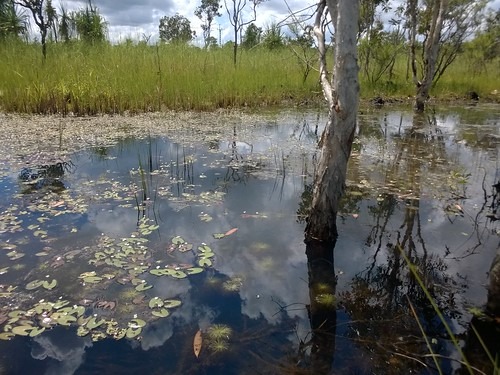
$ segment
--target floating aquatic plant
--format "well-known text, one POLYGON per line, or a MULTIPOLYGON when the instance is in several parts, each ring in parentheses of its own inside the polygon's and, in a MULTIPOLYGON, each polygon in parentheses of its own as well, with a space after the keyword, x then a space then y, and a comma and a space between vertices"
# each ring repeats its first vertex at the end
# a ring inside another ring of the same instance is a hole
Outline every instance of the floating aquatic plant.
POLYGON ((336 300, 335 296, 333 294, 329 293, 324 293, 316 296, 315 299, 317 303, 326 306, 331 307, 335 306, 336 300))
POLYGON ((235 276, 227 280, 222 283, 222 286, 225 291, 232 292, 238 292, 243 284, 243 278, 238 276, 235 276))
POLYGON ((207 329, 206 334, 209 339, 214 340, 229 339, 232 333, 232 329, 228 326, 223 324, 213 324, 207 329))

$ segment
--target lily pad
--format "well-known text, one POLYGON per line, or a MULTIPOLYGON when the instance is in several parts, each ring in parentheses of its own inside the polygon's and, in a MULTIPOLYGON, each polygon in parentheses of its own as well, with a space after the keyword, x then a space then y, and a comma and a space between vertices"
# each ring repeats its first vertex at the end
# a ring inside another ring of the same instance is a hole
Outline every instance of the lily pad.
POLYGON ((67 300, 60 300, 55 303, 54 302, 53 308, 57 310, 63 307, 68 305, 70 302, 67 300))
POLYGON ((193 267, 185 270, 188 275, 198 274, 202 272, 203 272, 203 268, 199 267, 193 267))
POLYGON ((83 337, 89 334, 90 332, 91 331, 84 326, 79 326, 77 330, 77 335, 81 337, 83 337))
POLYGON ((129 338, 134 338, 136 337, 142 332, 142 328, 140 327, 136 328, 128 327, 126 331, 126 337, 129 338))
POLYGON ((11 340, 11 338, 15 336, 15 334, 10 332, 2 332, 4 333, 0 333, 0 340, 6 340, 4 341, 11 340))
POLYGON ((134 318, 128 323, 128 327, 131 328, 141 328, 145 326, 146 324, 147 323, 143 320, 138 318, 134 318))
POLYGON ((149 284, 146 282, 140 284, 135 287, 135 290, 140 291, 144 291, 152 288, 153 286, 149 284))
POLYGON ((30 335, 30 332, 36 327, 34 327, 30 325, 19 325, 21 326, 17 326, 12 329, 12 333, 16 335, 22 336, 26 336, 30 335))
POLYGON ((212 266, 212 261, 210 259, 200 258, 198 261, 198 265, 201 267, 208 267, 212 266))
POLYGON ((173 237, 171 241, 174 245, 178 245, 182 244, 186 242, 183 238, 179 236, 174 236, 176 237, 173 237))
POLYGON ((32 281, 26 285, 26 289, 29 290, 33 290, 38 288, 43 285, 44 281, 42 280, 34 280, 32 281))
POLYGON ((50 290, 54 289, 57 285, 57 280, 55 279, 54 278, 51 282, 45 281, 44 280, 42 285, 45 289, 50 290))
POLYGON ((170 312, 165 308, 161 308, 160 310, 156 310, 152 311, 152 315, 156 316, 157 317, 166 317, 170 315, 170 312))
POLYGON ((44 332, 46 328, 44 327, 35 327, 30 331, 29 335, 30 337, 34 337, 44 332))
POLYGON ((97 316, 96 318, 95 316, 90 318, 86 325, 87 329, 91 330, 100 326, 105 323, 105 319, 97 320, 97 316))
POLYGON ((150 270, 150 273, 156 276, 164 276, 168 274, 168 270, 166 269, 152 269, 154 270, 150 270))
POLYGON ((153 297, 149 302, 149 306, 150 308, 161 307, 165 304, 164 303, 162 299, 158 297, 153 297))
POLYGON ((165 309, 166 308, 172 308, 180 306, 183 303, 179 300, 169 299, 163 301, 165 309))
POLYGON ((179 278, 180 279, 188 277, 186 276, 188 275, 184 272, 180 270, 168 269, 167 275, 171 276, 175 278, 179 278))
POLYGON ((101 279, 103 278, 96 276, 90 276, 83 278, 83 280, 85 283, 94 284, 98 283, 103 280, 101 279))
POLYGON ((210 252, 212 252, 212 250, 209 246, 205 245, 202 245, 198 247, 198 250, 203 253, 210 252))

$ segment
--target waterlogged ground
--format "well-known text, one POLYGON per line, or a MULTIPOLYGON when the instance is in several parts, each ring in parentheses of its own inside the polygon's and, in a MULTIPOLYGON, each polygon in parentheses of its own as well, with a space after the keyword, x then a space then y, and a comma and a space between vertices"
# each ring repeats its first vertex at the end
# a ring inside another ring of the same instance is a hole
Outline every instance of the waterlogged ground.
POLYGON ((500 179, 498 164, 500 108, 492 106, 441 109, 418 118, 407 110, 365 108, 361 114, 349 172, 347 192, 339 222, 340 238, 335 247, 334 270, 337 280, 335 294, 309 291, 308 263, 303 242, 304 219, 310 202, 317 141, 326 120, 322 110, 292 110, 255 114, 218 112, 210 114, 169 114, 128 117, 72 118, 0 116, 0 248, 0 374, 90 374, 99 373, 204 374, 242 374, 317 373, 317 352, 326 353, 327 373, 433 373, 437 364, 429 354, 433 351, 444 374, 461 367, 456 350, 432 306, 409 271, 404 255, 415 264, 445 319, 467 351, 470 319, 481 314, 487 298, 487 275, 499 241, 500 227, 492 220, 493 186, 500 179), (312 340, 308 309, 312 302, 334 310, 336 322, 322 341, 312 340))

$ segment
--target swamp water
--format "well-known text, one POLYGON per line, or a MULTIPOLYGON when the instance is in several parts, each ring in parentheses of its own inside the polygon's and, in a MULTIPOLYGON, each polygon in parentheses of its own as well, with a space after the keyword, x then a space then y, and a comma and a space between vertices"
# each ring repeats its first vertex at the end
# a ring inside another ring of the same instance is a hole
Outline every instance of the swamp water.
POLYGON ((74 118, 1 116, 0 164, 0 374, 126 374, 130 373, 171 374, 410 373, 433 373, 436 364, 429 355, 430 345, 444 374, 460 371, 459 356, 433 308, 410 272, 401 251, 414 263, 437 305, 465 349, 472 317, 481 315, 487 296, 488 273, 498 245, 500 228, 492 219, 493 184, 498 182, 500 171, 498 164, 500 109, 497 105, 443 109, 419 118, 405 109, 366 109, 359 115, 359 127, 350 164, 347 190, 338 223, 340 236, 334 250, 333 283, 314 279, 314 265, 308 262, 303 241, 304 220, 311 197, 317 141, 326 121, 323 111, 264 113, 167 114, 131 117, 74 118), (318 308, 328 312, 331 325, 316 324, 316 334, 311 333, 311 320, 318 308))

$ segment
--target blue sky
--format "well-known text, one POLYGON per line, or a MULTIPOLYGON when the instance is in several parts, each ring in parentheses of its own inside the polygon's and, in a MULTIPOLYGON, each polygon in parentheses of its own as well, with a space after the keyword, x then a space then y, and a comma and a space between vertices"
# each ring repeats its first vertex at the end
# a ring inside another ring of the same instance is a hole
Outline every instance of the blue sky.
MULTIPOLYGON (((179 13, 190 20, 193 29, 198 34, 195 43, 202 45, 202 35, 199 19, 194 16, 194 10, 200 4, 201 0, 92 0, 93 4, 97 7, 108 22, 109 36, 114 43, 129 37, 138 40, 150 35, 152 42, 158 38, 158 28, 160 18, 166 15, 170 16, 179 13)), ((258 11, 256 24, 261 27, 284 20, 289 14, 284 0, 270 0, 261 4, 258 11)), ((221 36, 223 42, 231 40, 231 27, 229 23, 227 13, 223 5, 221 10, 222 16, 214 21, 212 35, 218 38, 219 34, 218 28, 221 27, 221 36)), ((57 9, 62 2, 67 10, 76 10, 85 6, 86 1, 68 0, 52 0, 57 9)), ((286 0, 292 10, 298 10, 310 5, 314 5, 317 0, 286 0)), ((492 0, 489 5, 496 9, 500 9, 500 0, 492 0)), ((220 3, 224 5, 224 0, 220 3)))

